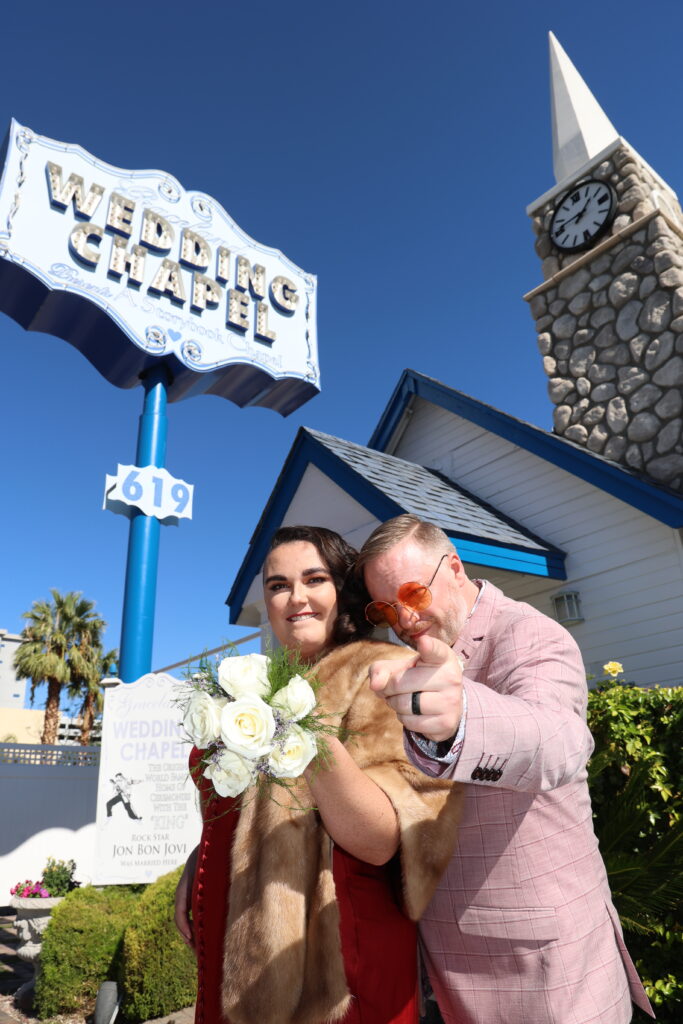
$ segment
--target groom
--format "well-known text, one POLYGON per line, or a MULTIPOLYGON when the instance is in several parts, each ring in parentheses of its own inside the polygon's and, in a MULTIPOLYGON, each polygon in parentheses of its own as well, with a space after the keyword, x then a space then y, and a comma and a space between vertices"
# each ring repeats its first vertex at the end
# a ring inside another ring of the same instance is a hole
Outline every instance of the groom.
POLYGON ((654 1015, 625 946, 593 829, 586 766, 594 745, 586 724, 587 687, 580 653, 571 636, 555 622, 528 605, 511 600, 489 582, 469 579, 451 542, 441 529, 405 514, 380 526, 363 545, 357 565, 372 598, 365 615, 378 626, 390 625, 399 639, 418 651, 405 662, 376 662, 370 669, 370 685, 393 709, 404 726, 407 755, 425 774, 460 781, 465 787, 465 804, 455 854, 419 926, 429 972, 444 1021, 455 1024, 629 1024, 633 1003, 654 1015))

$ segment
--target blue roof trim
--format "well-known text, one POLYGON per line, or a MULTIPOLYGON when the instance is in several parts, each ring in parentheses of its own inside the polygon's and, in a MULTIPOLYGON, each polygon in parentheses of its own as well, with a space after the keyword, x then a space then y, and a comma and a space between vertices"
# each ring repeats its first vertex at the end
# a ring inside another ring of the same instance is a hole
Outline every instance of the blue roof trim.
POLYGON ((413 395, 417 396, 470 421, 606 492, 671 527, 683 527, 683 498, 636 477, 617 465, 553 434, 518 419, 408 368, 403 373, 368 444, 371 449, 385 451, 413 395))
MULTIPOLYGON (((381 521, 403 513, 404 509, 371 483, 302 427, 297 436, 252 537, 247 555, 243 561, 226 602, 230 608, 229 623, 234 624, 241 613, 245 598, 252 581, 262 565, 272 535, 280 525, 309 464, 314 465, 381 521)), ((447 531, 465 562, 561 580, 566 579, 563 553, 553 549, 540 553, 488 541, 477 541, 458 533, 447 531)))
MULTIPOLYGON (((388 445, 404 413, 410 402, 412 395, 417 393, 415 385, 416 372, 405 368, 396 387, 393 392, 367 445, 370 448, 384 452, 388 445)), ((440 401, 436 404, 442 405, 444 401, 440 401)))
POLYGON ((489 543, 483 543, 451 537, 462 560, 468 563, 508 570, 515 572, 563 580, 567 578, 562 559, 555 556, 521 551, 511 548, 499 547, 489 543))

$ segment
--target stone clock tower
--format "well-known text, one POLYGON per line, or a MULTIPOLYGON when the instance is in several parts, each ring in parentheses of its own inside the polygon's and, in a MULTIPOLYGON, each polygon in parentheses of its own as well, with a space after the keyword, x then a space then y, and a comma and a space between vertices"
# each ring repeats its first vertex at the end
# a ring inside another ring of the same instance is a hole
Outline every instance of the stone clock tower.
POLYGON ((526 295, 536 326, 554 412, 554 432, 677 492, 683 492, 683 217, 676 194, 614 129, 552 33, 550 43, 554 168, 557 185, 529 206, 544 282, 526 295))

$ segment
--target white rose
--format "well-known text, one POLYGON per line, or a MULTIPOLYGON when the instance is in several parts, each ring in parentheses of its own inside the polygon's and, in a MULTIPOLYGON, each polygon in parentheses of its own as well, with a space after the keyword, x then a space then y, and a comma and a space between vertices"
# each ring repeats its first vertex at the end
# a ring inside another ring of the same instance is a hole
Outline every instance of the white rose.
POLYGON ((228 657, 222 660, 218 668, 218 681, 220 685, 230 696, 237 698, 248 695, 265 696, 269 691, 270 686, 267 673, 269 661, 269 657, 259 654, 251 654, 243 656, 228 657))
POLYGON ((269 757, 269 768, 276 777, 283 778, 295 778, 300 776, 317 752, 316 740, 312 733, 294 724, 286 736, 282 745, 274 748, 269 757))
POLYGON ((316 704, 315 693, 306 679, 298 675, 291 678, 286 686, 276 693, 271 702, 271 706, 280 709, 286 717, 294 721, 298 721, 312 711, 316 704))
POLYGON ((183 716, 183 723, 185 730, 197 748, 204 749, 218 740, 220 733, 221 710, 227 702, 227 698, 216 698, 201 690, 194 690, 183 716))
POLYGON ((239 795, 254 782, 255 775, 253 764, 235 752, 225 749, 217 760, 208 763, 203 773, 204 777, 210 779, 217 793, 222 797, 233 797, 239 795))
POLYGON ((270 752, 273 746, 272 739, 275 729, 275 719, 269 706, 257 696, 243 696, 232 702, 228 702, 222 710, 220 730, 222 740, 227 748, 251 760, 256 760, 270 752))

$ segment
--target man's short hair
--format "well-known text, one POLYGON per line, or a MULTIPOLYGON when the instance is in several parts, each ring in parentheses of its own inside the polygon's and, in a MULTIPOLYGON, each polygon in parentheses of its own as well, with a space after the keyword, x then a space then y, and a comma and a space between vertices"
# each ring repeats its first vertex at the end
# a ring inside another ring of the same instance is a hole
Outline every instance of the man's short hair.
POLYGON ((421 546, 436 553, 453 551, 454 547, 446 533, 434 524, 427 522, 412 514, 404 514, 388 520, 375 529, 362 546, 355 567, 356 573, 362 573, 365 565, 409 537, 421 546))

